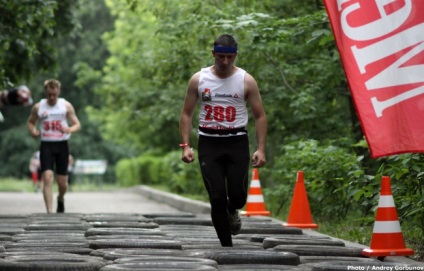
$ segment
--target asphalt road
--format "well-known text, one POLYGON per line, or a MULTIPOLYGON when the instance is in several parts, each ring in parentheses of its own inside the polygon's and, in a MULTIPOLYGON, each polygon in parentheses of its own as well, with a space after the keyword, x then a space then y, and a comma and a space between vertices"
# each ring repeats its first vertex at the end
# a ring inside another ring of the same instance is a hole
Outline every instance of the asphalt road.
MULTIPOLYGON (((68 192, 65 196, 65 212, 68 213, 154 213, 165 213, 182 212, 166 204, 152 200, 142 195, 133 189, 123 189, 118 191, 108 192, 68 192)), ((44 213, 46 210, 41 192, 36 193, 20 192, 0 192, 0 214, 23 214, 44 213)), ((54 202, 54 209, 56 209, 56 202, 54 202)), ((56 197, 57 193, 53 196, 56 197)))

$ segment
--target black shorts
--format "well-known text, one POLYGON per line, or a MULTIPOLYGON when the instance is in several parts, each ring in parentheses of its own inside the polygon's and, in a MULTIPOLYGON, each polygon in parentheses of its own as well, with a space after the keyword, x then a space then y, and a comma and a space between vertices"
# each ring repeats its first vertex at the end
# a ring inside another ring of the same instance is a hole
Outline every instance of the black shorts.
POLYGON ((56 169, 55 172, 60 175, 68 175, 68 164, 69 154, 68 143, 67 141, 49 142, 42 141, 40 147, 40 155, 41 169, 43 173, 46 170, 52 170, 56 169))

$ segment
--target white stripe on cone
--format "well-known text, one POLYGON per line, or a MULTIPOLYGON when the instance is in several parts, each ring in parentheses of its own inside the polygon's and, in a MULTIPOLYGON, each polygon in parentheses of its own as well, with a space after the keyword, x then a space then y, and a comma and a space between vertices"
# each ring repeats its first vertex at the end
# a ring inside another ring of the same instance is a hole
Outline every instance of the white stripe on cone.
POLYGON ((375 221, 374 226, 373 232, 376 233, 397 233, 401 232, 401 229, 400 224, 398 220, 394 221, 375 221))
POLYGON ((384 195, 386 196, 380 196, 379 200, 378 207, 395 207, 395 202, 394 204, 393 196, 389 195, 384 195))
POLYGON ((261 187, 260 184, 259 180, 252 180, 251 183, 250 187, 252 187, 256 188, 261 187))
POLYGON ((247 201, 248 202, 253 202, 257 203, 260 202, 264 202, 264 200, 263 195, 249 195, 247 201))

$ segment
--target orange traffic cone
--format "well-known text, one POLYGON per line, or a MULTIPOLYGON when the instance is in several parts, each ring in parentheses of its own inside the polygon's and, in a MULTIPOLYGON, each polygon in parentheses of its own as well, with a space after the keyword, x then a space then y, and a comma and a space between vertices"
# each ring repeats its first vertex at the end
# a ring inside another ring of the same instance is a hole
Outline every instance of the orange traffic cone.
POLYGON ((268 216, 270 215, 270 212, 266 210, 264 202, 264 200, 260 183, 258 173, 258 169, 254 167, 253 172, 252 181, 251 181, 246 207, 244 212, 241 212, 242 215, 249 216, 253 216, 257 215, 268 216))
POLYGON ((297 179, 290 208, 288 219, 287 223, 284 223, 284 226, 288 226, 302 228, 318 228, 317 224, 313 223, 312 217, 304 183, 304 176, 302 171, 297 171, 297 179))
POLYGON ((403 236, 398 218, 397 212, 393 198, 391 189, 390 178, 389 176, 383 176, 382 181, 379 201, 376 216, 376 220, 374 225, 370 248, 362 250, 362 255, 367 256, 398 256, 413 255, 414 251, 405 247, 403 236))

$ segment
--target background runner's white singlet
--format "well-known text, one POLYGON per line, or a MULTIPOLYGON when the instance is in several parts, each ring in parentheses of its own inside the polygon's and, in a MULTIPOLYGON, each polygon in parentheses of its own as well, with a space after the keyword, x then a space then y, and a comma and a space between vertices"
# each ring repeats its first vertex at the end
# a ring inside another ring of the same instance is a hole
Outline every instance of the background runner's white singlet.
MULTIPOLYGON (((230 77, 223 79, 219 78, 213 74, 210 67, 201 69, 200 73, 198 91, 200 103, 199 120, 199 126, 204 128, 222 130, 232 129, 246 127, 248 120, 248 115, 246 106, 246 102, 244 98, 244 80, 246 71, 240 68, 230 77)), ((199 134, 208 135, 200 131, 199 134)))
POLYGON ((40 120, 41 141, 65 141, 70 138, 70 134, 63 133, 60 131, 62 127, 68 127, 68 125, 66 113, 67 113, 65 99, 60 97, 57 102, 54 106, 50 106, 47 102, 47 99, 41 99, 38 111, 38 116, 40 120))

